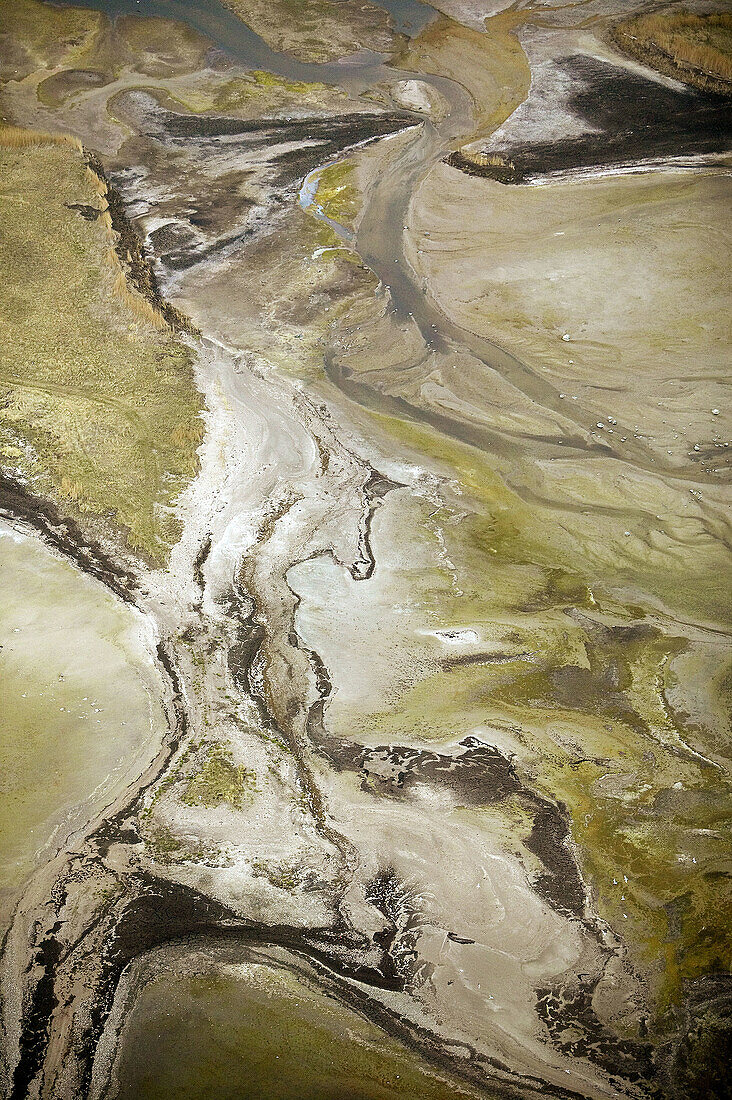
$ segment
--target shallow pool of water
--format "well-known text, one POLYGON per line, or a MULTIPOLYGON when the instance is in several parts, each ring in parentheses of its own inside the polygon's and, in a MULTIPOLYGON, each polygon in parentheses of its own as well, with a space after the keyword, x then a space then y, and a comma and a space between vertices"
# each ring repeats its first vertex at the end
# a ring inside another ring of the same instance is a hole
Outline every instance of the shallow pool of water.
POLYGON ((84 823, 95 807, 108 803, 152 758, 165 728, 158 674, 150 655, 151 641, 138 614, 31 537, 0 524, 0 678, 2 682, 2 706, 0 710, 0 917, 15 889, 21 884, 44 849, 84 823))
POLYGON ((474 1093, 439 1075, 431 1066, 349 1008, 283 967, 249 962, 222 973, 189 977, 166 975, 145 983, 125 1025, 118 1071, 119 1087, 106 1095, 112 1100, 191 1100, 408 1100, 465 1100, 474 1093))

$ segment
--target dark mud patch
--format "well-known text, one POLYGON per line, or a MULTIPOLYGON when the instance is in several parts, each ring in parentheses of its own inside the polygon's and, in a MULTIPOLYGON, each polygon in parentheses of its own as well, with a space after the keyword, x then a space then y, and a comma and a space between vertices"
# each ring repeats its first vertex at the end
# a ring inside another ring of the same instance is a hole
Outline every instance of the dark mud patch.
POLYGON ((668 1095, 675 1100, 727 1100, 732 1094, 732 976, 727 973, 705 975, 689 985, 680 1011, 678 1038, 663 1050, 661 1076, 668 1095))
POLYGON ((188 147, 194 144, 209 151, 231 154, 233 144, 238 151, 265 152, 268 163, 277 165, 275 183, 280 187, 291 186, 321 164, 345 149, 372 141, 419 123, 413 116, 405 112, 355 113, 333 117, 279 118, 244 120, 229 117, 188 115, 158 108, 144 113, 157 128, 156 136, 160 142, 188 147))
POLYGON ((493 179, 504 184, 521 182, 518 178, 515 165, 511 163, 496 163, 488 157, 480 157, 476 158, 469 156, 458 150, 448 155, 445 159, 445 163, 471 176, 493 179))
POLYGON ((708 156, 728 152, 732 146, 732 113, 727 99, 711 93, 689 89, 674 89, 631 72, 621 67, 584 55, 560 58, 545 76, 538 75, 531 96, 506 125, 502 136, 483 151, 488 158, 499 155, 511 163, 511 170, 492 164, 465 163, 463 154, 452 154, 446 161, 461 170, 507 183, 520 183, 573 170, 634 165, 650 160, 708 156), (573 124, 566 136, 546 133, 557 124, 551 112, 552 105, 571 117, 573 124))
POLYGON ((188 317, 169 303, 162 295, 152 264, 146 255, 143 243, 127 215, 122 195, 110 182, 100 161, 93 153, 86 153, 86 164, 105 186, 107 205, 116 239, 115 250, 130 282, 164 319, 175 332, 199 333, 188 317))
POLYGON ((419 937, 425 925, 418 900, 399 878, 393 867, 382 869, 368 885, 365 899, 375 906, 388 922, 384 930, 375 934, 374 939, 384 951, 392 972, 400 978, 403 988, 416 988, 429 980, 434 970, 434 965, 420 958, 417 948, 419 937))
POLYGON ((593 1008, 593 995, 596 982, 580 984, 574 985, 558 985, 537 989, 537 1013, 547 1029, 553 1045, 564 1054, 575 1058, 586 1059, 601 1067, 621 1089, 627 1082, 646 1086, 654 1080, 656 1073, 652 1058, 652 1048, 650 1044, 631 1039, 621 1039, 603 1025, 593 1008))
POLYGON ((55 993, 54 982, 55 969, 61 956, 61 947, 55 935, 59 928, 57 924, 50 934, 42 940, 37 949, 32 964, 40 969, 40 975, 26 1010, 23 1029, 19 1043, 20 1057, 13 1076, 11 1100, 22 1100, 29 1095, 29 1088, 41 1069, 46 1044, 48 1040, 51 1016, 58 1003, 55 993))
POLYGON ((56 505, 34 493, 9 476, 0 473, 0 514, 11 520, 17 519, 36 530, 48 545, 73 562, 84 572, 98 580, 126 603, 134 603, 138 583, 134 573, 117 562, 97 543, 88 537, 78 524, 64 515, 56 505))
POLYGON ((571 833, 568 813, 563 805, 556 806, 537 798, 538 805, 530 835, 524 841, 526 848, 539 858, 545 869, 533 882, 534 889, 553 909, 582 920, 585 912, 585 891, 577 860, 571 847, 571 833))
POLYGON ((430 783, 450 791, 458 804, 468 806, 481 806, 502 800, 521 789, 522 785, 515 772, 512 762, 493 746, 485 744, 473 737, 467 737, 461 743, 463 751, 453 756, 410 747, 386 746, 361 750, 360 761, 363 788, 392 796, 407 795, 418 785, 430 783))

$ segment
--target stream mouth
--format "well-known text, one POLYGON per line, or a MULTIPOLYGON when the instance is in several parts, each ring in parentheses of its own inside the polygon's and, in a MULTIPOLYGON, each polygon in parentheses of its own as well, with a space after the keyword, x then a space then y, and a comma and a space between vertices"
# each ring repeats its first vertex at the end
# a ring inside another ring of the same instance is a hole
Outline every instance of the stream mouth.
MULTIPOLYGON (((184 23, 209 39, 213 45, 244 67, 255 70, 264 70, 292 81, 315 81, 336 85, 366 87, 382 77, 385 56, 364 50, 336 62, 308 63, 273 49, 238 16, 218 0, 145 0, 144 9, 138 0, 84 0, 83 7, 105 13, 113 20, 121 16, 156 17, 184 23)), ((419 34, 438 14, 431 6, 418 0, 387 0, 379 5, 394 16, 398 32, 411 36, 419 34)), ((58 6, 75 7, 75 0, 45 0, 58 6)))

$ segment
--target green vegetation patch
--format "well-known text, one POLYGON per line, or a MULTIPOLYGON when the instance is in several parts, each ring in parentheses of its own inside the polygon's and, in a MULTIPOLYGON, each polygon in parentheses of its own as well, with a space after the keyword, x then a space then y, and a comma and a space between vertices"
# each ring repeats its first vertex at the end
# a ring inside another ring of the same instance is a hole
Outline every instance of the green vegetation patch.
POLYGON ((317 204, 328 218, 352 230, 361 206, 361 195, 356 183, 356 172, 355 165, 346 159, 323 169, 318 178, 318 186, 315 198, 317 204))
POLYGON ((33 0, 4 0, 0 8, 0 60, 0 79, 22 79, 42 64, 52 68, 64 64, 69 67, 76 67, 97 44, 108 21, 104 14, 81 8, 56 7, 33 0))
POLYGON ((35 143, 21 147, 0 147, 0 202, 4 231, 0 249, 0 297, 4 305, 0 331, 0 451, 19 474, 30 478, 38 490, 59 498, 71 513, 101 515, 124 529, 129 546, 156 564, 163 563, 180 530, 172 508, 179 493, 198 470, 196 450, 202 439, 202 401, 193 381, 192 352, 168 330, 143 297, 128 286, 117 262, 103 185, 85 165, 83 154, 70 144, 35 143))
MULTIPOLYGON (((236 77, 209 91, 200 93, 195 107, 190 107, 196 111, 209 110, 233 110, 251 104, 255 104, 258 110, 277 110, 280 105, 291 97, 317 97, 328 96, 330 89, 325 85, 319 82, 290 81, 267 72, 254 70, 245 77, 236 77)), ((339 99, 343 97, 341 93, 336 93, 339 99)), ((188 103, 189 96, 185 95, 188 103)))
POLYGON ((167 865, 182 858, 186 847, 166 826, 158 826, 145 838, 145 846, 147 851, 156 861, 167 865))
POLYGON ((232 862, 216 846, 189 837, 179 838, 167 825, 157 824, 145 830, 145 847, 147 854, 157 862, 166 865, 185 863, 196 863, 211 866, 229 866, 232 862))
POLYGON ((207 755, 199 771, 189 779, 181 801, 190 806, 195 807, 199 806, 214 807, 224 802, 229 803, 234 809, 241 810, 250 802, 258 789, 256 785, 256 774, 242 765, 236 765, 228 748, 220 743, 209 747, 207 755))

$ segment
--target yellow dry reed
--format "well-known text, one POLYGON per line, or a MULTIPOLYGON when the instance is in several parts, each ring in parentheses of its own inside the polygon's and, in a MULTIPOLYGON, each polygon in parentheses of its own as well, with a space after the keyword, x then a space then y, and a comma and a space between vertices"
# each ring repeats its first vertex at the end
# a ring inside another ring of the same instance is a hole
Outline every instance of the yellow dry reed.
POLYGON ((63 144, 68 145, 80 152, 84 152, 81 141, 73 135, 65 133, 49 133, 7 125, 0 125, 0 146, 8 148, 20 148, 42 144, 63 144))
POLYGON ((697 76, 697 83, 713 82, 732 83, 732 13, 697 14, 686 11, 665 11, 636 17, 616 25, 615 39, 630 52, 636 55, 648 54, 651 61, 658 55, 678 70, 678 75, 697 76))
MULTIPOLYGON (((111 267, 115 274, 112 286, 115 293, 135 317, 159 331, 170 330, 172 326, 158 309, 141 293, 130 285, 126 270, 117 252, 117 237, 109 209, 100 210, 99 222, 110 245, 104 255, 105 262, 111 267)), ((81 141, 73 135, 66 133, 49 133, 3 124, 0 128, 0 146, 8 148, 23 148, 43 144, 67 145, 82 154, 84 150, 81 141)), ((88 181, 96 194, 108 203, 108 183, 87 164, 86 172, 88 181)))

